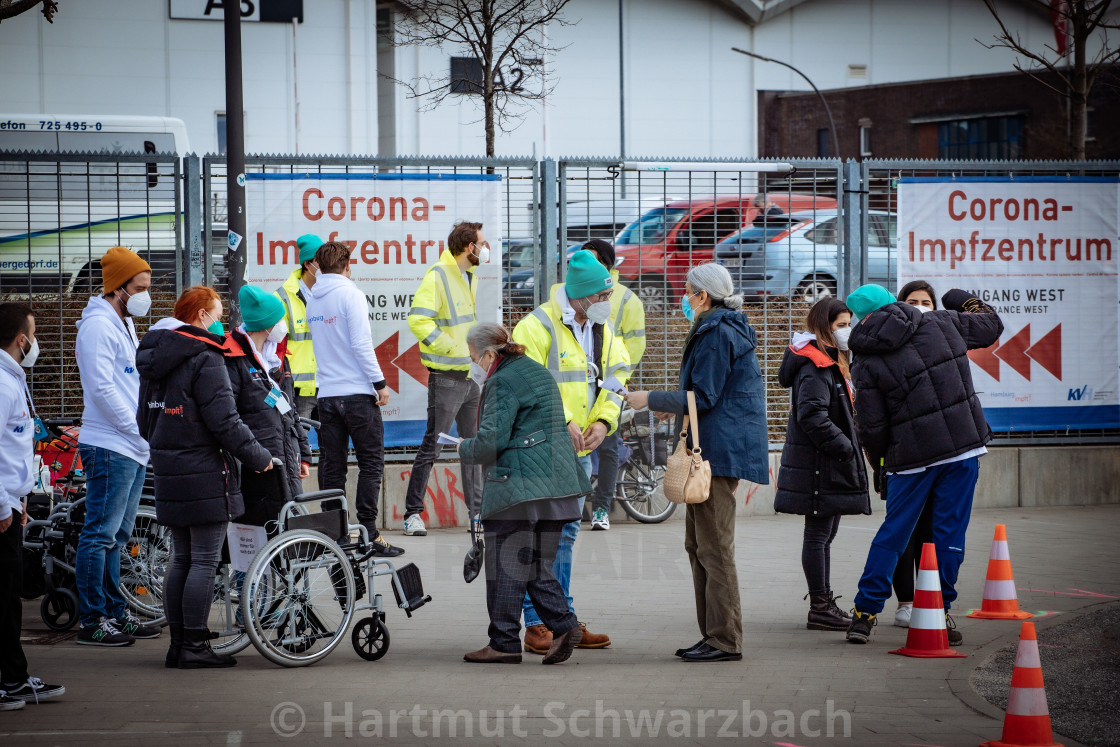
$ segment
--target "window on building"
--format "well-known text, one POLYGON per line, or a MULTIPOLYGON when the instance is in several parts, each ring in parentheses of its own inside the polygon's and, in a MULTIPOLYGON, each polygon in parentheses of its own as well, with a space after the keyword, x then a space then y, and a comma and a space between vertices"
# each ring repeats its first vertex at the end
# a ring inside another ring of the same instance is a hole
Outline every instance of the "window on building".
POLYGON ((871 144, 871 123, 865 120, 860 122, 859 130, 860 144, 860 153, 861 157, 869 157, 872 155, 871 144))
POLYGON ((830 157, 829 149, 830 151, 830 135, 828 129, 817 129, 817 145, 818 157, 822 158, 826 158, 830 157))
POLYGON ((478 58, 470 57, 450 57, 450 89, 452 93, 473 94, 481 94, 483 89, 483 70, 481 62, 478 58))
POLYGON ((218 147, 218 154, 224 154, 227 150, 227 140, 226 115, 223 111, 216 114, 217 139, 218 147))
POLYGON ((1093 107, 1087 107, 1086 111, 1085 126, 1085 141, 1090 142, 1095 140, 1095 131, 1094 122, 1095 118, 1094 113, 1095 111, 1093 107))
POLYGON ((1021 117, 1017 115, 1007 116, 989 117, 943 122, 939 124, 938 139, 938 157, 944 159, 1019 159, 1021 155, 1021 117))

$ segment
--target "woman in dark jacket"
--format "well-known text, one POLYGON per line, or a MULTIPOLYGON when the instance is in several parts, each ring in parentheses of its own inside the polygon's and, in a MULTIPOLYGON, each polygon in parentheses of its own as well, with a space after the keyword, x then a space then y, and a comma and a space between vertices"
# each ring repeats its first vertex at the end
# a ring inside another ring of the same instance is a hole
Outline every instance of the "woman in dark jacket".
MULTIPOLYGON (((240 351, 241 355, 227 354, 226 363, 239 414, 260 444, 284 463, 289 495, 302 493, 302 480, 309 473, 310 453, 305 432, 299 424, 289 364, 277 353, 287 334, 284 306, 278 297, 246 284, 238 293, 243 324, 230 332, 231 348, 240 351)), ((241 486, 246 512, 236 520, 240 523, 266 527, 273 531, 284 499, 275 475, 244 472, 241 486)))
POLYGON ((507 330, 496 324, 479 324, 467 334, 473 378, 483 386, 477 437, 462 440, 458 450, 463 463, 483 466, 485 478, 480 516, 483 522, 486 551, 487 605, 490 619, 488 647, 464 655, 466 661, 480 663, 517 663, 521 662, 520 617, 526 591, 554 640, 542 663, 549 664, 565 661, 582 638, 582 630, 552 569, 564 524, 580 519, 579 497, 590 491, 590 483, 578 462, 565 421, 564 408, 557 385, 548 370, 524 355, 524 346, 514 343, 507 330))
POLYGON ((710 462, 713 478, 708 501, 687 505, 685 546, 692 566, 698 620, 703 639, 690 648, 677 650, 677 655, 689 661, 741 660, 742 631, 740 598, 734 552, 736 489, 741 478, 759 484, 768 484, 768 451, 763 384, 756 353, 756 333, 741 312, 742 296, 735 295, 730 273, 722 266, 710 262, 690 269, 681 308, 692 323, 684 348, 678 392, 631 392, 626 398, 632 408, 682 415, 687 413, 686 391, 695 392, 699 422, 699 440, 703 458, 710 462))
POLYGON ((777 378, 782 387, 791 388, 791 404, 774 505, 776 512, 805 515, 802 562, 811 602, 806 627, 811 630, 846 630, 851 620, 836 604, 830 585, 830 546, 837 533, 841 514, 870 514, 870 503, 867 475, 856 431, 849 375, 847 341, 852 313, 837 298, 825 298, 814 305, 806 318, 807 333, 798 333, 785 353, 777 378))
POLYGON ((223 356, 230 350, 221 332, 222 303, 213 289, 198 285, 185 291, 176 304, 173 317, 156 323, 141 342, 137 355, 137 368, 141 381, 137 419, 140 431, 151 447, 157 520, 171 530, 173 545, 164 591, 164 605, 171 633, 171 643, 166 662, 168 667, 191 668, 233 666, 234 658, 216 654, 210 649, 207 623, 213 592, 213 581, 229 520, 243 513, 238 460, 256 472, 272 469, 272 456, 254 437, 237 412, 223 356))

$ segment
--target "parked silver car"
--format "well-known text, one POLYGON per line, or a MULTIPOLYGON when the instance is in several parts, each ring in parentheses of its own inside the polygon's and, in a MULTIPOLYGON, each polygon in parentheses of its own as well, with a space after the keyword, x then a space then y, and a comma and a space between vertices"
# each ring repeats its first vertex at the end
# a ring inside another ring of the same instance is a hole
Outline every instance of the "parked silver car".
MULTIPOLYGON (((714 260, 724 265, 731 273, 737 290, 749 301, 759 301, 771 297, 792 297, 811 302, 836 293, 841 239, 841 226, 836 209, 767 216, 719 243, 714 250, 714 260)), ((868 281, 892 287, 896 277, 897 235, 896 214, 873 210, 868 212, 867 267, 868 281)))

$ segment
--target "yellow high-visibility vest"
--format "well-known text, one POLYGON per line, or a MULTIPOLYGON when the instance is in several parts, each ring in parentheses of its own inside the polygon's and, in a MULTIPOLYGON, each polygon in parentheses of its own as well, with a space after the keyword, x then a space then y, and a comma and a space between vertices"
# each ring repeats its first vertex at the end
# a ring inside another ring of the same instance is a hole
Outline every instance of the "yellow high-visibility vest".
POLYGON ((316 372, 317 371, 310 330, 306 317, 306 304, 300 297, 300 282, 302 268, 296 268, 282 286, 274 293, 285 306, 288 331, 287 349, 290 353, 289 360, 297 396, 315 397, 317 389, 316 372))
POLYGON ((475 297, 477 282, 473 267, 467 270, 470 279, 469 283, 459 268, 455 256, 445 249, 438 262, 429 268, 414 296, 408 319, 409 330, 420 341, 421 362, 429 369, 448 371, 468 371, 471 363, 467 341, 467 332, 476 324, 475 297))
POLYGON ((582 430, 599 419, 608 425, 608 433, 613 433, 618 427, 623 397, 600 387, 595 402, 590 402, 590 385, 613 376, 620 380, 630 371, 630 362, 626 348, 613 332, 609 322, 602 326, 603 339, 601 359, 595 362, 594 368, 588 365, 587 355, 571 330, 563 321, 563 313, 556 294, 564 285, 559 283, 551 289, 550 300, 536 309, 517 324, 512 335, 514 340, 525 347, 528 356, 548 369, 557 383, 564 406, 566 422, 574 422, 582 430))
POLYGON ((629 368, 625 373, 618 376, 620 382, 625 383, 633 374, 642 360, 646 347, 646 339, 644 305, 638 296, 625 286, 619 283, 619 272, 613 269, 610 273, 614 282, 611 298, 611 320, 612 330, 617 338, 621 339, 628 352, 629 368))

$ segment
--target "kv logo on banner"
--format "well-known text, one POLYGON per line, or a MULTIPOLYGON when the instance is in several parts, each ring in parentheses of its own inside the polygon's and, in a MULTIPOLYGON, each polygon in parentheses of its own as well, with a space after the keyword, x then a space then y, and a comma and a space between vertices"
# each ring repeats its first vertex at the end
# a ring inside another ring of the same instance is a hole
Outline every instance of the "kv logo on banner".
POLYGON ((913 177, 899 180, 898 283, 926 279, 940 294, 954 287, 968 290, 993 307, 1004 322, 1005 332, 992 347, 970 352, 974 381, 987 417, 994 431, 1120 427, 1118 367, 1120 363, 1120 287, 1117 274, 1120 197, 1115 179, 1030 177, 958 179, 913 177))
POLYGON ((351 277, 366 296, 373 341, 380 366, 394 397, 383 411, 386 446, 419 445, 426 427, 427 371, 420 361, 419 344, 407 326, 413 296, 428 268, 438 261, 453 225, 461 221, 481 222, 492 252, 490 262, 477 268, 476 314, 480 321, 501 321, 501 176, 488 174, 289 174, 251 173, 246 175, 246 282, 273 293, 299 268, 296 238, 310 232, 327 241, 344 241, 351 249, 351 277))

